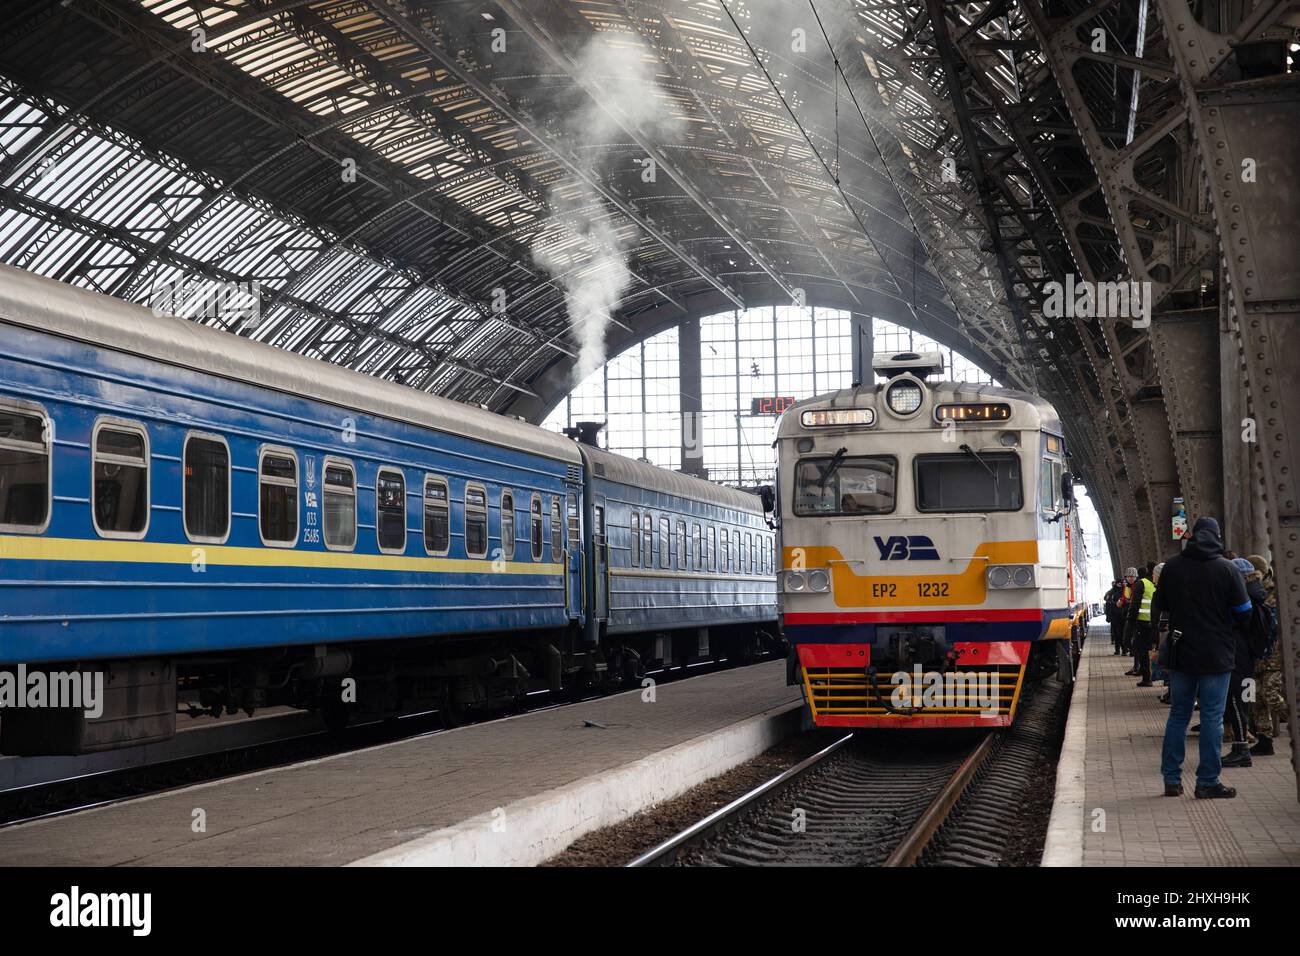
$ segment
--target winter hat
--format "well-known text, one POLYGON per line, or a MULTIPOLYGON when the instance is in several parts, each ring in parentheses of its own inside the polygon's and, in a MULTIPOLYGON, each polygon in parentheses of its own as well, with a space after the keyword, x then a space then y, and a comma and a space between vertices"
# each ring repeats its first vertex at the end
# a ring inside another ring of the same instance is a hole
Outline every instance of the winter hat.
POLYGON ((1155 565, 1152 574, 1152 582, 1157 583, 1165 564, 1162 562, 1155 565))
POLYGON ((1269 562, 1263 556, 1256 554, 1251 554, 1247 559, 1254 568, 1262 574, 1267 574, 1270 569, 1269 562))
POLYGON ((1125 577, 1129 577, 1138 578, 1138 572, 1135 567, 1130 567, 1125 570, 1125 577))

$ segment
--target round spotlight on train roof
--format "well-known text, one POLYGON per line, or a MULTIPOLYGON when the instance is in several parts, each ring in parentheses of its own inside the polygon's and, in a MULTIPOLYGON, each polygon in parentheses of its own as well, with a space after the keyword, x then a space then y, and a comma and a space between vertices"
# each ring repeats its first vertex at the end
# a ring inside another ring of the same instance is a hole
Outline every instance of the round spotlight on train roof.
POLYGON ((915 382, 907 380, 899 380, 890 385, 887 392, 887 404, 892 411, 900 415, 908 415, 917 411, 921 406, 923 399, 923 393, 920 385, 915 382))
POLYGON ((1032 582, 1033 577, 1031 568, 1027 566, 1017 566, 1012 573, 1012 580, 1017 587, 1028 587, 1032 582))
POLYGON ((1004 588, 1008 585, 1011 579, 1011 574, 1008 568, 1001 566, 994 566, 988 570, 988 583, 990 587, 995 589, 1004 588))

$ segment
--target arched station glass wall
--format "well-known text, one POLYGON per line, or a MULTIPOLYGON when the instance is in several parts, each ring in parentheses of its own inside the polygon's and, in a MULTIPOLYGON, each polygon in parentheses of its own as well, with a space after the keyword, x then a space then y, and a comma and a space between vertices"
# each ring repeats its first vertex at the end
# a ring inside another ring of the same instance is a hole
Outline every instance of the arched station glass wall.
MULTIPOLYGON (((775 399, 802 399, 852 385, 852 317, 848 311, 806 307, 767 306, 719 313, 700 319, 700 374, 704 465, 709 480, 751 488, 773 480, 775 399)), ((558 431, 578 421, 605 421, 600 443, 609 450, 671 469, 681 469, 681 400, 678 328, 674 327, 625 350, 577 386, 548 416, 543 426, 558 431)), ((878 318, 873 319, 873 350, 877 355, 908 351, 937 351, 942 354, 947 378, 971 382, 991 382, 990 376, 959 353, 903 326, 878 318)))

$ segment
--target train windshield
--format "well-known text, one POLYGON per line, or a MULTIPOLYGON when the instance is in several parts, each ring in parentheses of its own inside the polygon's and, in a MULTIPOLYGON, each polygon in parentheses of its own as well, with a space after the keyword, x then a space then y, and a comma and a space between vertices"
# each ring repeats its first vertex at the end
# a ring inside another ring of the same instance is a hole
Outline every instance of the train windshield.
POLYGON ((977 459, 967 454, 955 454, 919 456, 915 459, 917 508, 921 512, 958 512, 1019 511, 1023 506, 1022 483, 1019 457, 1012 453, 980 453, 977 459))
POLYGON ((893 511, 895 503, 895 478, 897 459, 892 456, 826 458, 802 459, 797 465, 794 498, 794 514, 799 515, 856 515, 885 514, 893 511))

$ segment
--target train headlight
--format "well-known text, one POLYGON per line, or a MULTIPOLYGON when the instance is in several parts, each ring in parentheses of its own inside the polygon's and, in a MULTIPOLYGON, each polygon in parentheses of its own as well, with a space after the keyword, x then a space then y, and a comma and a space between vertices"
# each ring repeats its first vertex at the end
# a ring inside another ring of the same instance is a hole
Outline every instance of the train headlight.
POLYGON ((830 588, 830 575, 826 570, 818 569, 808 573, 807 578, 808 590, 815 592, 827 592, 830 588))
POLYGON ((784 579, 786 592, 802 592, 806 590, 807 586, 807 581, 804 572, 800 571, 786 571, 784 579))
POLYGON ((1001 565, 989 567, 985 575, 989 589, 1026 588, 1031 588, 1035 586, 1035 574, 1033 565, 1001 565))
POLYGON ((890 409, 899 415, 907 415, 913 413, 919 409, 923 400, 923 393, 921 388, 917 383, 906 380, 900 380, 889 386, 887 393, 887 402, 890 409))

